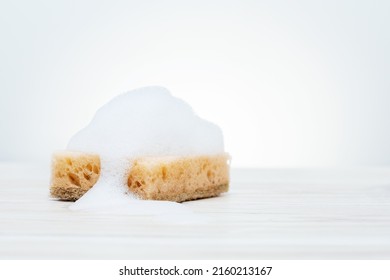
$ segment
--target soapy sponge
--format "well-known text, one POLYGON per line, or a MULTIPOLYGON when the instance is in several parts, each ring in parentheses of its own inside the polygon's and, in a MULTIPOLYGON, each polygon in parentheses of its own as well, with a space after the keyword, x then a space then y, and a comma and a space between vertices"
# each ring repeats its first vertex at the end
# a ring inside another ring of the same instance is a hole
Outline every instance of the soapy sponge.
MULTIPOLYGON (((213 197, 228 191, 229 181, 229 156, 225 153, 202 156, 176 156, 142 157, 133 160, 128 174, 127 185, 131 193, 135 194, 139 199, 156 200, 164 200, 180 202, 202 198, 213 197)), ((74 201, 78 199, 90 189, 98 180, 100 173, 100 156, 91 154, 71 152, 66 151, 61 153, 54 153, 52 162, 51 195, 62 200, 74 201)))

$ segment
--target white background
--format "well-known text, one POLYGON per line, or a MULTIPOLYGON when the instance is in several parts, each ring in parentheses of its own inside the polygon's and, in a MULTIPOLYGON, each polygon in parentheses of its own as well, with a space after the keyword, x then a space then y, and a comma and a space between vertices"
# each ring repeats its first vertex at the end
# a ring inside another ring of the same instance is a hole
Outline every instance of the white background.
POLYGON ((250 167, 284 167, 362 165, 390 165, 390 78, 390 1, 116 1, 2 1, 0 6, 0 161, 21 161, 48 162, 53 151, 65 147, 70 137, 89 122, 97 108, 119 93, 141 86, 160 85, 169 88, 174 95, 188 101, 198 114, 220 125, 224 131, 226 149, 233 157, 233 166, 250 167))

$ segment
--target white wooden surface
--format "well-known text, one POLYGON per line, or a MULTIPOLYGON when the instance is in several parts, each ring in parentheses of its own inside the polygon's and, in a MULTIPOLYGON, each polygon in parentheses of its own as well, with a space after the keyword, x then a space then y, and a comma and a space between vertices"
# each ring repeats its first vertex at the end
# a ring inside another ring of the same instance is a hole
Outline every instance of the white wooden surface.
POLYGON ((220 197, 185 203, 188 207, 210 218, 211 222, 195 225, 181 225, 158 221, 146 216, 119 216, 72 212, 67 208, 70 203, 51 200, 48 195, 49 168, 16 164, 2 163, 0 167, 0 259, 7 259, 390 259, 390 168, 327 170, 232 170, 231 192, 220 197))

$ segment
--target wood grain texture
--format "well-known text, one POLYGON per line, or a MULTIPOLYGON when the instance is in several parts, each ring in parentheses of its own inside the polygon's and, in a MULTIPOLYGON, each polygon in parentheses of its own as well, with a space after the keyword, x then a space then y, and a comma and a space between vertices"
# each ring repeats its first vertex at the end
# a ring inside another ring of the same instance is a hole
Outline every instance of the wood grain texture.
POLYGON ((183 225, 166 221, 162 222, 148 216, 126 216, 73 212, 68 209, 71 202, 55 201, 49 197, 49 167, 28 166, 19 164, 1 163, 0 168, 0 259, 7 259, 390 259, 390 168, 327 170, 236 170, 232 170, 231 192, 219 197, 188 202, 184 204, 209 219, 205 223, 183 225))

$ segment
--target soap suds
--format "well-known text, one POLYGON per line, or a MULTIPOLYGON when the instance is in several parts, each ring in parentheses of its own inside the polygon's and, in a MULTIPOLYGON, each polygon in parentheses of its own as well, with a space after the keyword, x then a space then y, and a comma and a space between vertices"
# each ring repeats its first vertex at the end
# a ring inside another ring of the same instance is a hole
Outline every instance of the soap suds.
POLYGON ((197 116, 189 105, 183 101, 172 96, 167 89, 160 87, 145 87, 128 92, 118 96, 99 109, 89 125, 79 132, 70 140, 67 149, 89 153, 99 154, 101 159, 101 170, 99 179, 93 188, 71 206, 71 210, 76 210, 137 215, 152 215, 166 218, 166 215, 172 215, 191 214, 190 210, 182 204, 165 201, 154 201, 138 200, 129 190, 126 183, 133 159, 142 156, 184 156, 224 153, 222 130, 219 127, 197 116))
POLYGON ((128 92, 118 96, 99 109, 90 124, 74 136, 68 145, 68 149, 86 152, 97 153, 101 156, 115 158, 145 156, 158 156, 212 154, 223 153, 223 140, 222 133, 219 127, 197 116, 189 105, 183 101, 172 96, 164 87, 147 87, 128 92))

